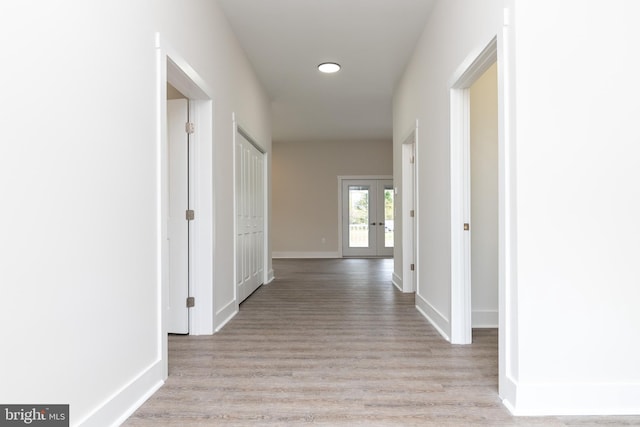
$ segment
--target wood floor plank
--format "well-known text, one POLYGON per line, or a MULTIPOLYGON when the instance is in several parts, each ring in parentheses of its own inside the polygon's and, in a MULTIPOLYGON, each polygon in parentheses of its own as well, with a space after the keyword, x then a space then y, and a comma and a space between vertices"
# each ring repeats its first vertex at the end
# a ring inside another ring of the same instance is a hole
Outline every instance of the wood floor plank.
POLYGON ((512 417, 498 399, 497 330, 474 330, 472 345, 451 346, 416 312, 413 294, 402 294, 391 283, 392 259, 342 259, 337 260, 273 260, 277 278, 272 284, 261 287, 241 305, 240 313, 215 336, 171 336, 169 340, 169 377, 165 385, 125 422, 125 426, 297 425, 310 423, 321 426, 466 426, 470 425, 521 426, 640 425, 640 417, 512 417))

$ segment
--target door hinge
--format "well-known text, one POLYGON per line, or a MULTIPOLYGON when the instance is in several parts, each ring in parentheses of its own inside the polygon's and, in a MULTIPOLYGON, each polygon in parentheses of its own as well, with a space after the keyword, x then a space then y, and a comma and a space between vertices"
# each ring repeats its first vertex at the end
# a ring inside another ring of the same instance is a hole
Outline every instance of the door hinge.
POLYGON ((415 158, 416 157, 412 156, 410 158, 410 164, 414 164, 415 162, 415 158))
POLYGON ((415 271, 415 264, 410 264, 410 269, 411 271, 415 271))
POLYGON ((415 217, 415 212, 414 210, 410 210, 409 214, 411 218, 412 217, 415 217))
POLYGON ((187 122, 185 125, 185 129, 186 133, 191 134, 193 134, 195 131, 195 126, 193 122, 187 122))
POLYGON ((469 223, 464 223, 464 227, 463 225, 464 231, 469 231, 470 227, 469 223))
POLYGON ((195 306, 195 297, 187 297, 186 302, 187 309, 195 306))
POLYGON ((195 219, 195 214, 194 210, 186 210, 186 219, 187 221, 191 221, 195 219))

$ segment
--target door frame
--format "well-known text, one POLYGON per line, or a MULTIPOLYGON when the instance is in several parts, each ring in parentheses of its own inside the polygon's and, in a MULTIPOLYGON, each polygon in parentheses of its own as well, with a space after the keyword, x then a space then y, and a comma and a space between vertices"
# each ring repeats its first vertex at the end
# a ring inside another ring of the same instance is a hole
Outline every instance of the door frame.
POLYGON ((418 200, 419 195, 418 188, 418 145, 419 123, 417 119, 415 127, 410 133, 408 137, 403 140, 402 145, 402 170, 401 201, 402 209, 401 213, 402 241, 402 291, 408 293, 417 291, 418 276, 419 274, 418 266, 419 240, 417 240, 419 224, 417 212, 418 200), (411 269, 411 264, 414 264, 414 270, 411 269), (411 218, 411 210, 415 212, 411 218), (411 163, 411 157, 413 157, 413 163, 411 163))
POLYGON ((470 277, 470 261, 466 247, 470 249, 462 234, 462 226, 470 193, 464 179, 470 175, 464 170, 469 163, 469 124, 470 102, 469 88, 493 63, 497 61, 498 85, 498 294, 498 394, 506 403, 515 401, 516 385, 513 362, 517 357, 517 225, 516 221, 517 201, 516 187, 517 175, 515 124, 513 118, 515 95, 512 78, 515 58, 512 54, 513 31, 509 23, 511 16, 505 8, 504 27, 491 40, 477 47, 460 65, 450 80, 451 110, 451 229, 451 329, 450 342, 462 344, 471 342, 471 323, 470 284, 464 280, 470 277))
POLYGON ((471 257, 470 230, 465 230, 465 224, 470 224, 470 117, 470 87, 492 65, 497 61, 497 39, 493 38, 486 47, 467 64, 463 64, 450 89, 451 111, 451 141, 450 145, 451 167, 451 323, 451 342, 455 344, 470 344, 472 340, 471 272, 471 257))
POLYGON ((338 185, 338 253, 338 257, 340 258, 344 257, 343 250, 343 200, 342 189, 344 180, 389 180, 393 181, 393 175, 346 175, 344 176, 340 175, 337 177, 338 185))
POLYGON ((156 111, 156 158, 157 182, 156 195, 157 217, 157 275, 158 315, 161 325, 158 332, 158 346, 163 367, 163 378, 168 377, 168 350, 166 308, 169 286, 168 259, 168 148, 166 90, 167 82, 172 85, 189 99, 190 119, 197 124, 190 140, 192 161, 190 171, 190 187, 191 206, 196 214, 196 219, 191 223, 192 235, 190 242, 190 295, 196 298, 196 306, 190 309, 189 330, 191 335, 212 334, 216 323, 214 316, 214 295, 215 279, 213 273, 214 245, 214 190, 213 167, 214 162, 213 141, 213 99, 212 92, 206 83, 181 55, 168 44, 160 34, 156 33, 155 41, 156 55, 156 94, 158 107, 156 111))
POLYGON ((234 304, 237 313, 240 302, 238 297, 237 274, 237 215, 237 199, 236 186, 237 172, 236 167, 237 163, 236 152, 237 134, 241 135, 262 154, 263 158, 263 257, 263 270, 262 285, 269 283, 271 278, 268 259, 269 239, 269 213, 268 204, 269 170, 268 153, 251 135, 241 124, 235 113, 232 113, 233 131, 232 145, 233 159, 233 196, 232 200, 233 206, 233 272, 234 304))

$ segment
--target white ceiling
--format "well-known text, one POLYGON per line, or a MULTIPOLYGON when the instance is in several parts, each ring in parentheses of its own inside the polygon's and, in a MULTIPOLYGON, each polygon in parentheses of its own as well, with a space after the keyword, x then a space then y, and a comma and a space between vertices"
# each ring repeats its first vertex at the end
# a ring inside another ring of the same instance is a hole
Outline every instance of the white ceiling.
POLYGON ((435 0, 218 0, 272 101, 273 127, 273 140, 284 142, 367 139, 392 139, 392 92, 423 30, 427 16, 435 0), (318 64, 327 61, 339 62, 343 68, 339 73, 331 75, 321 74, 316 68, 318 64))

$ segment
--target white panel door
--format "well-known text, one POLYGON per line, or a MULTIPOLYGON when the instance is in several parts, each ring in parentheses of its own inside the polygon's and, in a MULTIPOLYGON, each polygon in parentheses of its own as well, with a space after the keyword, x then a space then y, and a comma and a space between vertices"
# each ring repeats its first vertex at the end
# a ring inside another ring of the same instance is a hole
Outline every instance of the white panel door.
POLYGON ((350 180, 344 179, 342 183, 342 216, 343 256, 393 256, 393 236, 394 230, 393 207, 393 185, 391 180, 374 179, 370 180, 350 180))
POLYGON ((237 132, 236 139, 236 268, 236 281, 238 301, 241 302, 254 292, 263 282, 264 272, 264 216, 265 208, 264 185, 264 155, 241 134, 237 132))
POLYGON ((168 236, 169 270, 169 292, 167 316, 168 322, 167 328, 169 333, 180 333, 184 334, 189 332, 189 311, 186 305, 189 289, 189 257, 188 222, 186 218, 186 211, 188 207, 188 135, 185 129, 185 125, 188 120, 188 100, 184 99, 167 100, 167 112, 169 157, 168 161, 169 189, 169 213, 168 236))

